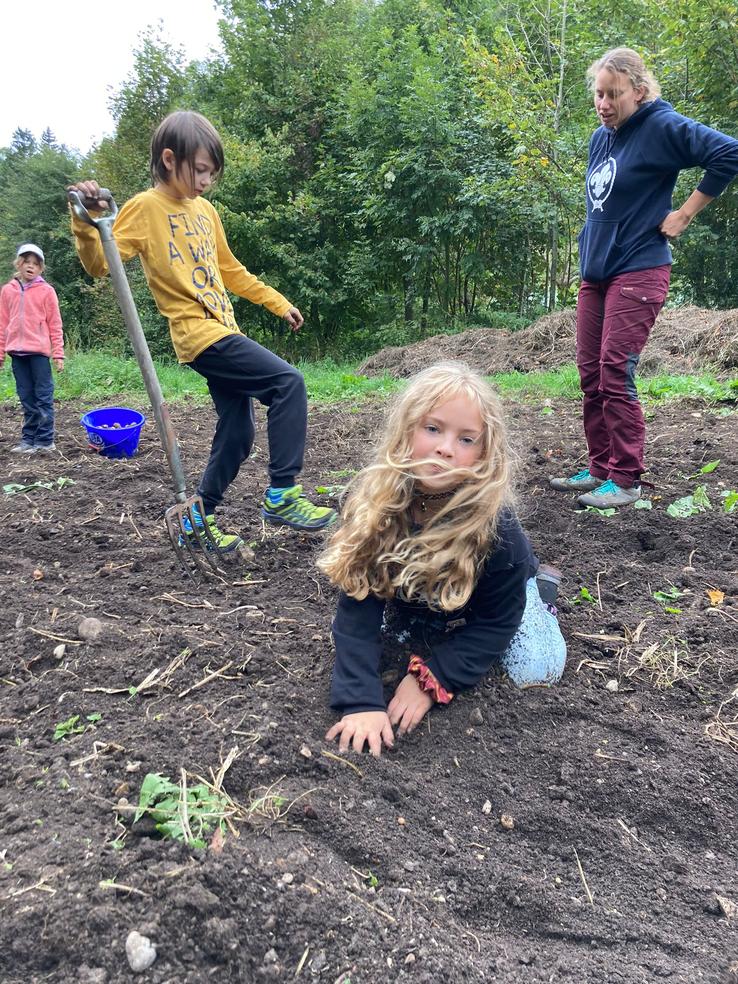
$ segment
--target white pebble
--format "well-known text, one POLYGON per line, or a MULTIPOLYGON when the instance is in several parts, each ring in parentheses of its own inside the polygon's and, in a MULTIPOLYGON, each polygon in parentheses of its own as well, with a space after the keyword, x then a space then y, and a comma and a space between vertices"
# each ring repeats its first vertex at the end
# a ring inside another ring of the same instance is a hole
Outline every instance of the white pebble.
POLYGON ((482 807, 482 812, 485 814, 490 814, 492 809, 492 805, 490 800, 486 800, 482 807))
POLYGON ((606 690, 613 692, 619 692, 619 682, 615 679, 610 679, 606 684, 606 690))
POLYGON ((55 659, 60 660, 64 657, 66 649, 66 645, 62 643, 55 647, 53 651, 53 655, 55 659))
POLYGON ((156 949, 149 938, 142 935, 133 929, 128 935, 125 946, 126 953, 129 964, 132 970, 136 973, 141 973, 150 967, 156 959, 157 955, 156 949))

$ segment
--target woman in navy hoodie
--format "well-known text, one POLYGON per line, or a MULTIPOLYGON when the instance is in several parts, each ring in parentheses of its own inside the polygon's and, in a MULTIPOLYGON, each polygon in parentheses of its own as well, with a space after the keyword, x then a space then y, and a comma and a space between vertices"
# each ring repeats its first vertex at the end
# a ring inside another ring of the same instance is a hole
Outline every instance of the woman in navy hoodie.
POLYGON ((583 420, 588 449, 588 467, 570 477, 549 480, 554 490, 580 493, 578 503, 604 508, 630 504, 640 498, 640 477, 644 469, 645 424, 635 385, 635 373, 639 358, 668 290, 672 259, 670 241, 680 235, 700 211, 722 192, 738 172, 738 141, 676 112, 669 103, 661 99, 659 86, 639 55, 626 47, 611 50, 589 67, 588 76, 601 125, 591 137, 586 178, 587 219, 579 238, 581 282, 577 308, 577 362, 583 394, 583 420), (699 166, 705 171, 696 188, 678 210, 672 210, 672 195, 680 170, 699 166))

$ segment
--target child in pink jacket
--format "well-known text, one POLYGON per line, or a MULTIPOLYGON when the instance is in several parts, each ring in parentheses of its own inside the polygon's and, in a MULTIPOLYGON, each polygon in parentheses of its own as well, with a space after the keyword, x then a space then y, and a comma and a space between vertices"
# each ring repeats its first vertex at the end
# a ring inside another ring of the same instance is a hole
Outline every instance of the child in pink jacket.
POLYGON ((44 254, 38 246, 28 243, 18 247, 15 265, 16 275, 0 290, 0 369, 3 365, 6 353, 10 355, 18 396, 24 410, 24 421, 20 443, 12 448, 12 452, 28 454, 54 450, 54 386, 50 363, 52 357, 57 371, 64 371, 64 356, 62 322, 56 291, 41 276, 45 267, 44 254))

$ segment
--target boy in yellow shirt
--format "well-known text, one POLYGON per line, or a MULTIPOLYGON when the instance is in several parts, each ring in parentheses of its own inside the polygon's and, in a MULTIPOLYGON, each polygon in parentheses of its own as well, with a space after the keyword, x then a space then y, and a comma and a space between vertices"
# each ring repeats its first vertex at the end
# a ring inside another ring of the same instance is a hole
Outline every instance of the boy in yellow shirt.
MULTIPOLYGON (((296 331, 304 324, 301 312, 282 295, 248 272, 230 251, 220 217, 210 202, 200 197, 223 172, 224 156, 219 134, 205 117, 192 111, 178 111, 167 116, 154 133, 151 146, 152 188, 135 196, 120 209, 112 230, 123 261, 139 254, 146 278, 160 313, 169 320, 171 339, 179 361, 204 376, 218 416, 210 457, 198 487, 206 515, 195 519, 207 523, 217 545, 225 552, 236 550, 242 541, 237 535, 222 533, 215 524, 214 512, 251 450, 254 436, 253 397, 267 406, 270 482, 262 506, 262 516, 270 523, 311 531, 326 527, 336 518, 335 510, 313 505, 294 481, 302 468, 307 424, 307 399, 304 379, 296 369, 239 331, 227 290, 265 307, 296 331)), ((97 230, 72 215, 72 226, 81 262, 91 276, 104 276, 108 270, 97 230)), ((72 186, 88 200, 96 200, 101 211, 106 207, 97 182, 89 179, 72 186)))

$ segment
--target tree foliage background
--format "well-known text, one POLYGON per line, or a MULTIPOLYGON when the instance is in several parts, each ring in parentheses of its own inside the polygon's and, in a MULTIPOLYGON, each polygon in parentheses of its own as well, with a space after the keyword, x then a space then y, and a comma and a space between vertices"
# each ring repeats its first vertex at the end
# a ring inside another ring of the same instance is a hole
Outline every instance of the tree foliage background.
MULTIPOLYGON (((22 129, 0 153, 0 260, 8 271, 19 242, 36 240, 47 253, 48 278, 59 292, 70 347, 125 351, 125 334, 109 282, 88 279, 75 258, 63 188, 79 176, 96 176, 121 202, 148 185, 148 143, 154 126, 173 108, 197 108, 217 125, 226 147, 226 172, 211 197, 221 212, 231 246, 248 268, 287 295, 306 314, 307 326, 299 336, 287 338, 276 318, 244 301, 236 300, 236 313, 245 332, 290 357, 354 357, 388 344, 403 344, 431 333, 484 325, 518 328, 548 309, 573 304, 577 283, 577 235, 584 216, 583 180, 589 136, 597 123, 584 80, 587 65, 612 45, 627 44, 642 52, 676 110, 738 136, 738 4, 732 0, 613 0, 605 15, 584 0, 546 0, 524 4, 493 0, 220 0, 223 52, 210 60, 188 64, 182 52, 154 33, 142 38, 132 74, 110 100, 117 130, 82 160, 58 143, 49 129, 38 138, 22 129)), ((672 300, 709 306, 738 307, 738 187, 729 189, 684 235, 675 250, 672 300)), ((155 310, 138 266, 128 265, 133 290, 152 349, 159 356, 171 355, 167 328, 155 310)), ((687 197, 699 175, 682 175, 676 201, 687 197)))

